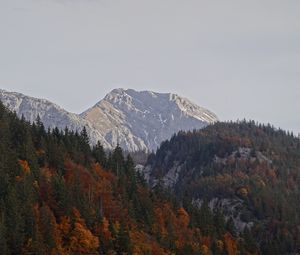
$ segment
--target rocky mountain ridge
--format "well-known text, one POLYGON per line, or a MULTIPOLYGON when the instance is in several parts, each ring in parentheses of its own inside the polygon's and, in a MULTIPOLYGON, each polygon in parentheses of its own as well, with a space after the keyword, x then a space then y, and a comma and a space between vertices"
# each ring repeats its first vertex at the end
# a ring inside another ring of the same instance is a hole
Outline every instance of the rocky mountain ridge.
POLYGON ((62 130, 67 126, 72 130, 76 130, 80 131, 85 126, 90 137, 91 143, 94 144, 99 140, 107 150, 115 147, 118 143, 124 149, 130 151, 136 151, 140 150, 149 151, 156 150, 162 141, 171 138, 171 136, 181 130, 186 130, 199 129, 217 121, 217 116, 204 108, 200 107, 188 100, 175 94, 167 93, 157 93, 149 91, 143 91, 139 92, 131 89, 114 89, 95 105, 81 114, 70 113, 59 106, 47 100, 30 97, 19 93, 0 90, 0 99, 10 110, 14 111, 20 116, 24 116, 27 121, 34 122, 39 115, 46 128, 52 128, 57 127, 62 130))

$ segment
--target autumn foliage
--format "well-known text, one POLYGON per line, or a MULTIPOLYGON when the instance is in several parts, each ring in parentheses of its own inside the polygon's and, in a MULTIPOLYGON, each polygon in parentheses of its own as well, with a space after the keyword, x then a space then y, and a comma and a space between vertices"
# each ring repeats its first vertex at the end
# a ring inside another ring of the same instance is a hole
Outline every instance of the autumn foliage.
MULTIPOLYGON (((62 131, 57 129, 46 131, 41 122, 31 124, 17 118, 14 114, 9 113, 0 103, 0 254, 38 254, 67 255, 100 254, 122 255, 129 254, 161 255, 238 254, 258 254, 259 249, 250 229, 244 233, 238 233, 221 212, 212 211, 205 202, 200 206, 194 205, 191 201, 179 200, 159 185, 152 189, 146 183, 143 177, 136 170, 130 155, 125 156, 119 145, 112 151, 107 154, 99 143, 91 149, 86 131, 76 132, 66 129, 62 131)), ((230 192, 246 200, 255 194, 253 183, 263 187, 272 184, 276 184, 279 174, 278 170, 267 165, 239 161, 241 168, 233 173, 226 172, 206 179, 207 183, 195 182, 191 183, 191 189, 202 183, 204 188, 217 181, 221 192, 231 186, 230 192), (245 172, 241 167, 256 165, 248 170, 256 176, 250 184, 246 182, 251 174, 245 172), (243 180, 245 185, 235 185, 235 178, 243 180), (263 176, 256 174, 263 172, 263 176)), ((228 145, 231 139, 240 144, 251 146, 252 142, 249 138, 223 134, 222 139, 226 140, 227 144, 220 153, 224 156, 228 145)), ((298 244, 300 232, 295 231, 295 239, 287 226, 283 236, 287 241, 296 239, 298 244)), ((297 186, 297 180, 291 171, 285 184, 292 188, 297 186)), ((276 200, 270 200, 269 205, 277 209, 276 200)), ((236 160, 230 159, 229 166, 236 164, 236 160)), ((276 223, 268 225, 271 232, 276 223)))

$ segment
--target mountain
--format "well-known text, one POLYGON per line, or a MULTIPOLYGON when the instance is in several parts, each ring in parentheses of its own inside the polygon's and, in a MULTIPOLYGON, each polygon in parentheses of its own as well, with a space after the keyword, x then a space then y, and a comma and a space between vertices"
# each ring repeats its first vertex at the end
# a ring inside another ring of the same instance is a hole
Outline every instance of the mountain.
POLYGON ((57 127, 62 130, 68 125, 68 129, 81 131, 85 125, 92 144, 94 144, 99 140, 106 149, 113 149, 118 143, 124 149, 130 151, 136 151, 140 150, 149 151, 155 150, 160 144, 163 141, 170 138, 175 133, 181 130, 189 130, 202 128, 207 125, 216 122, 218 119, 215 114, 175 94, 165 93, 156 93, 148 91, 138 92, 134 90, 115 89, 109 93, 99 102, 95 106, 80 114, 71 113, 54 104, 47 100, 34 98, 17 93, 0 90, 0 99, 10 110, 14 111, 20 116, 24 116, 27 121, 35 121, 38 115, 39 115, 46 128, 52 128, 57 127))
POLYGON ((115 89, 105 96, 106 97, 93 107, 84 112, 80 116, 91 123, 93 126, 103 134, 107 142, 115 146, 119 143, 122 147, 131 151, 144 150, 156 150, 162 141, 168 139, 175 133, 181 130, 187 130, 198 129, 203 127, 218 120, 215 114, 203 108, 198 106, 186 99, 175 94, 165 93, 156 93, 148 91, 138 92, 134 90, 115 89))
POLYGON ((180 132, 170 140, 163 143, 154 155, 149 156, 147 165, 143 171, 148 182, 154 187, 164 186, 176 194, 176 197, 184 203, 189 201, 200 208, 205 202, 214 212, 221 211, 227 219, 231 219, 234 226, 239 233, 250 230, 260 246, 261 254, 297 254, 300 250, 300 195, 299 191, 300 183, 300 139, 287 132, 275 129, 269 125, 258 125, 253 122, 245 122, 236 123, 217 123, 198 131, 190 132, 180 132))
POLYGON ((71 130, 80 132, 85 126, 91 140, 91 141, 95 141, 94 143, 99 140, 105 147, 110 147, 110 146, 103 137, 101 133, 92 126, 89 122, 85 120, 75 113, 71 113, 65 110, 59 106, 49 101, 44 99, 40 99, 24 95, 20 93, 12 92, 8 92, 4 90, 0 90, 0 99, 6 107, 10 110, 16 113, 19 117, 23 116, 28 121, 32 122, 36 121, 38 116, 39 116, 46 129, 52 129, 56 127, 61 130, 63 130, 67 127, 71 130))

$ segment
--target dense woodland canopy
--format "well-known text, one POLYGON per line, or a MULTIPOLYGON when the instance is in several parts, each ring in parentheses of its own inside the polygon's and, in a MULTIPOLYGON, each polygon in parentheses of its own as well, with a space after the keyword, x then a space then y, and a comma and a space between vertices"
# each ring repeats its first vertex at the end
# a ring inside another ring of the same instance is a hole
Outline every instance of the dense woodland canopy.
POLYGON ((148 188, 143 178, 135 172, 133 161, 129 154, 125 159, 120 146, 106 156, 101 144, 90 149, 88 137, 84 129, 79 133, 66 129, 62 132, 57 129, 46 131, 39 119, 32 125, 23 119, 19 120, 15 114, 7 111, 1 103, 0 105, 0 254, 209 254, 212 249, 215 254, 237 254, 238 249, 247 255, 247 250, 243 240, 234 236, 234 232, 223 224, 224 218, 215 218, 207 206, 195 212, 189 212, 177 203, 172 196, 160 188, 152 191, 148 188), (199 223, 191 219, 200 217, 199 223))
POLYGON ((171 139, 163 143, 156 154, 149 157, 148 164, 153 168, 152 177, 161 180, 170 169, 180 166, 181 171, 177 182, 173 188, 174 194, 186 203, 196 201, 216 201, 223 202, 223 206, 216 206, 226 216, 230 215, 227 211, 231 211, 234 203, 239 207, 233 217, 237 218, 246 223, 251 223, 251 234, 262 254, 299 254, 300 250, 300 139, 289 132, 274 128, 270 125, 261 125, 251 121, 243 121, 236 123, 217 123, 201 130, 189 132, 180 132, 171 139))
MULTIPOLYGON (((143 178, 134 170, 134 163, 130 155, 125 157, 119 146, 106 155, 100 143, 91 149, 85 128, 78 133, 68 130, 46 130, 39 119, 33 124, 29 123, 10 112, 0 103, 0 254, 174 254, 214 254, 218 255, 245 254, 263 254, 259 243, 249 228, 238 234, 230 219, 226 221, 222 212, 212 212, 205 202, 199 209, 187 201, 183 203, 176 199, 159 185, 150 190, 143 178)), ((291 227, 283 225, 290 215, 283 214, 293 212, 293 204, 289 210, 281 208, 282 223, 270 225, 268 230, 275 234, 279 240, 288 240, 294 251, 299 238, 299 217, 293 220, 295 224, 291 227)), ((280 186, 285 193, 299 198, 299 172, 293 170, 298 159, 285 154, 277 156, 288 157, 290 164, 284 180, 288 181, 280 186)), ((296 145, 294 137, 283 135, 279 138, 296 145)), ((278 243, 268 245, 269 249, 276 249, 278 243)), ((273 177, 275 183, 279 174, 285 175, 283 170, 273 177)))

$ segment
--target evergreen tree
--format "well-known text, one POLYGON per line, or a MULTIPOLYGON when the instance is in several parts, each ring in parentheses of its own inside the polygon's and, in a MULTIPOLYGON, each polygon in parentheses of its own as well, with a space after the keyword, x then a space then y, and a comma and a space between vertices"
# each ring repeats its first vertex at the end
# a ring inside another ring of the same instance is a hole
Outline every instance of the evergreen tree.
POLYGON ((106 166, 107 162, 106 161, 106 155, 103 147, 100 142, 99 140, 95 146, 94 146, 92 151, 93 157, 94 157, 96 162, 103 166, 106 166))
POLYGON ((12 253, 17 254, 21 254, 22 248, 24 243, 24 239, 25 225, 24 219, 22 216, 22 205, 19 199, 15 188, 14 187, 10 187, 9 189, 7 198, 5 211, 4 218, 6 222, 6 229, 10 229, 7 232, 7 242, 12 253))
POLYGON ((245 245, 245 249, 250 252, 254 252, 256 249, 256 243, 248 227, 245 227, 243 234, 244 241, 245 245))
POLYGON ((201 230, 202 228, 203 233, 206 235, 208 235, 212 233, 213 229, 213 215, 208 205, 207 201, 204 201, 201 206, 199 213, 199 221, 198 223, 201 230))
POLYGON ((111 156, 110 163, 112 165, 108 166, 115 172, 118 177, 124 174, 124 162, 125 164, 123 152, 121 148, 118 143, 111 156))
POLYGON ((232 235, 236 237, 237 235, 237 233, 235 225, 232 217, 230 217, 226 224, 226 230, 230 232, 232 235))
POLYGON ((84 126, 80 134, 83 144, 84 144, 88 145, 90 141, 89 142, 89 137, 85 126, 84 126))
POLYGON ((117 234, 116 241, 116 249, 119 255, 124 254, 124 253, 129 255, 132 254, 132 250, 131 243, 129 235, 127 228, 126 228, 124 223, 121 223, 120 226, 120 228, 117 234))
POLYGON ((225 220, 224 216, 221 212, 220 210, 217 210, 214 215, 213 217, 214 221, 214 225, 217 233, 217 236, 220 238, 224 235, 225 231, 225 220))

